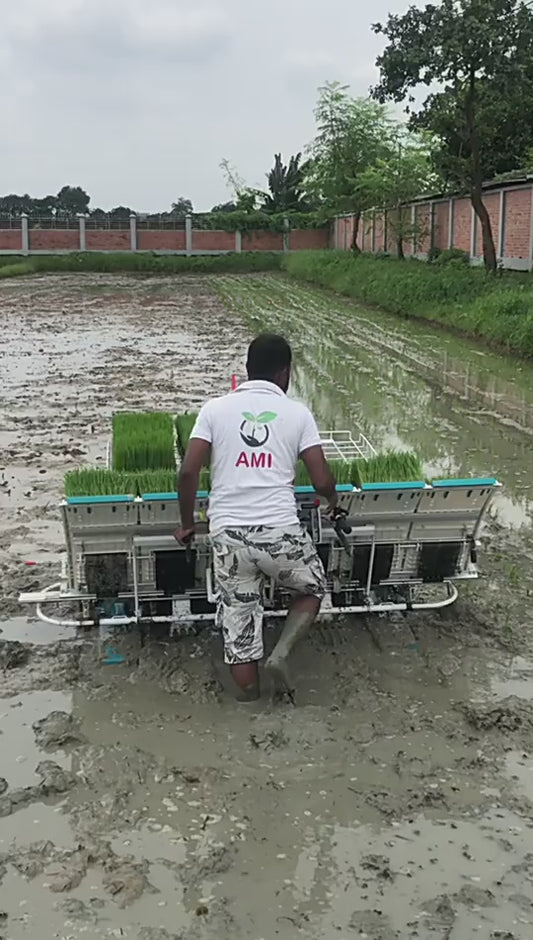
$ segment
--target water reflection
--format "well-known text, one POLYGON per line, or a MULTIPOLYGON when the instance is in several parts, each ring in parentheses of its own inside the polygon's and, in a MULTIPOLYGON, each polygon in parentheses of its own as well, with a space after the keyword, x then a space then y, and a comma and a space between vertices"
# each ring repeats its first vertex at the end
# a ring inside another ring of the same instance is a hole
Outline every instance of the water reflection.
POLYGON ((282 330, 290 337, 296 351, 295 393, 308 402, 324 428, 361 428, 377 447, 413 448, 422 455, 428 476, 495 476, 503 482, 506 491, 497 497, 497 508, 501 521, 513 526, 531 523, 533 516, 533 366, 482 350, 471 342, 444 334, 417 322, 401 320, 378 312, 367 313, 344 300, 280 281, 278 287, 269 289, 268 304, 264 299, 264 288, 260 279, 247 288, 246 304, 241 310, 258 326, 282 330))

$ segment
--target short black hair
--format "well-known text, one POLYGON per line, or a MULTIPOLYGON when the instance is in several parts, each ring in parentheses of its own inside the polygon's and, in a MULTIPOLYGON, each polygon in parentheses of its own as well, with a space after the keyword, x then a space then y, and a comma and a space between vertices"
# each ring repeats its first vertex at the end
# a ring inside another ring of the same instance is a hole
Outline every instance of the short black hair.
POLYGON ((255 338, 249 346, 247 360, 247 371, 249 380, 271 380, 284 369, 291 366, 292 358, 292 353, 290 345, 281 335, 270 333, 262 333, 255 338))

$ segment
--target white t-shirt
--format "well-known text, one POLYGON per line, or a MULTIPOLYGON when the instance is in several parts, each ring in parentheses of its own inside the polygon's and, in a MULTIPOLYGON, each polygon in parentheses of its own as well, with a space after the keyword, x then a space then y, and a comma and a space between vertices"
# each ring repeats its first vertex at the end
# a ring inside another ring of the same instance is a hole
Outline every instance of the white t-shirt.
POLYGON ((287 397, 281 389, 271 382, 255 380, 243 383, 234 391, 222 397, 210 400, 202 407, 191 436, 211 443, 211 484, 208 514, 212 533, 231 527, 263 525, 273 527, 296 525, 298 521, 293 485, 296 462, 303 451, 321 443, 315 420, 306 406, 287 397))

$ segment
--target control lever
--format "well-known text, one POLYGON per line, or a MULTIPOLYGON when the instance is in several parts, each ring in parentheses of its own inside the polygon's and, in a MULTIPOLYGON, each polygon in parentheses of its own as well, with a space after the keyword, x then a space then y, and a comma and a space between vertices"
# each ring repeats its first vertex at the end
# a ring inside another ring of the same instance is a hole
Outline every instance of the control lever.
POLYGON ((350 534, 352 530, 352 526, 347 522, 347 513, 344 509, 337 508, 332 515, 332 520, 337 538, 347 554, 351 556, 352 552, 352 547, 345 536, 350 534))

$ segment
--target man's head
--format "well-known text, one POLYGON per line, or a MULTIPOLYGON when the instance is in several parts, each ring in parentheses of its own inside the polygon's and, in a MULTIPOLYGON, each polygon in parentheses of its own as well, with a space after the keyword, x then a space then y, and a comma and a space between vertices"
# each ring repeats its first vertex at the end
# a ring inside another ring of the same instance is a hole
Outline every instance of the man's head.
POLYGON ((287 341, 280 335, 268 333, 263 333, 256 337, 249 346, 247 360, 247 372, 249 380, 267 380, 277 385, 285 392, 289 389, 292 355, 291 348, 287 341))

